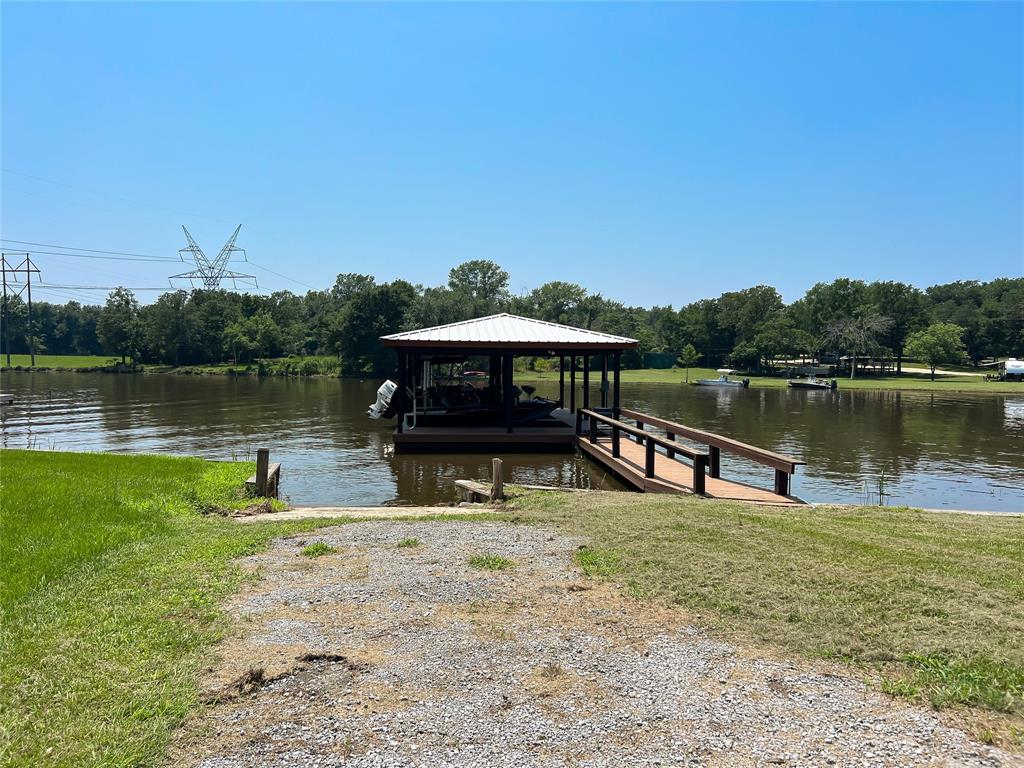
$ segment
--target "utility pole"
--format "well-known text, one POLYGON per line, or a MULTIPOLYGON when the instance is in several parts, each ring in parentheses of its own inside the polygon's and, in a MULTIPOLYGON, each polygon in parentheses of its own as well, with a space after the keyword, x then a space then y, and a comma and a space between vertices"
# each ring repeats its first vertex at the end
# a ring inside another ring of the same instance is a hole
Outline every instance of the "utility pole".
POLYGON ((12 295, 19 296, 27 289, 28 311, 28 336, 31 358, 31 367, 35 366, 35 344, 32 311, 31 274, 40 275, 40 270, 33 264, 29 253, 20 253, 14 254, 0 253, 0 274, 2 274, 3 294, 3 304, 4 342, 7 366, 11 367, 9 332, 9 307, 7 274, 12 274, 12 284, 19 284, 18 275, 23 274, 26 280, 25 284, 12 295), (25 257, 17 267, 12 267, 6 260, 9 255, 16 255, 25 257))
POLYGON ((2 317, 3 335, 4 346, 6 354, 6 364, 9 369, 11 365, 9 338, 7 282, 7 269, 6 254, 0 254, 0 274, 2 274, 3 292, 2 317))

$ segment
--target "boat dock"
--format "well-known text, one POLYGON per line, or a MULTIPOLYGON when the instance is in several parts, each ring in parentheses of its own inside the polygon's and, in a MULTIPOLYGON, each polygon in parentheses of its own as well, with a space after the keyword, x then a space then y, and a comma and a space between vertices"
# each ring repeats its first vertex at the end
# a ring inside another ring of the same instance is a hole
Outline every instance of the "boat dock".
POLYGON ((638 491, 697 495, 770 504, 804 504, 790 493, 790 479, 801 461, 725 437, 622 407, 621 396, 622 355, 639 345, 634 339, 506 314, 498 315, 384 336, 380 341, 397 352, 396 381, 382 387, 369 414, 391 412, 398 421, 393 436, 395 452, 489 452, 493 453, 578 451, 638 491), (558 399, 536 397, 533 385, 515 385, 516 357, 557 359, 558 399), (770 490, 721 477, 721 456, 723 452, 774 470, 774 483, 770 490), (472 374, 451 375, 469 366, 472 374), (595 373, 597 387, 591 386, 591 372, 595 373))

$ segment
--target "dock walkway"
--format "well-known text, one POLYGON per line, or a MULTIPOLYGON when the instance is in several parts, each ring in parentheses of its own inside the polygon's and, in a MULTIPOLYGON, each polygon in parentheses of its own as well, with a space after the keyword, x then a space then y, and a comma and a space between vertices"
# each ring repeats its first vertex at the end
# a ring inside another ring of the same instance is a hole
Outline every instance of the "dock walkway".
POLYGON ((627 409, 621 409, 620 417, 632 419, 635 423, 631 425, 606 413, 581 408, 577 413, 577 445, 585 455, 640 492, 695 494, 713 498, 782 505, 801 505, 807 503, 790 493, 790 478, 802 461, 715 434, 627 409), (723 450, 775 470, 774 490, 769 490, 720 477, 720 455, 723 450), (706 452, 676 441, 679 437, 708 447, 706 452), (664 435, 646 431, 648 424, 662 430, 664 435))

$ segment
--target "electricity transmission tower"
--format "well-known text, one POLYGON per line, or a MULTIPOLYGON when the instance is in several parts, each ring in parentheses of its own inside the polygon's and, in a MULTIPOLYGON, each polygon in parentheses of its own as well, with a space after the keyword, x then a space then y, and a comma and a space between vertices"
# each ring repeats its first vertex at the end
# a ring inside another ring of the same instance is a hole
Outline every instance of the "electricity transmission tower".
POLYGON ((6 355, 6 362, 9 369, 11 365, 9 330, 10 321, 8 292, 10 287, 12 296, 20 296, 27 289, 27 306, 28 310, 27 321, 28 338, 31 358, 31 366, 35 367, 35 340, 32 311, 32 293, 31 282, 33 274, 37 275, 37 282, 40 271, 32 261, 28 253, 9 254, 0 252, 0 274, 2 281, 2 308, 0 317, 3 327, 3 338, 6 355), (8 262, 8 256, 24 257, 18 266, 14 266, 14 262, 8 262), (25 275, 25 284, 20 283, 19 275, 25 275), (10 274, 12 280, 7 280, 10 274))
MULTIPOLYGON (((240 252, 247 262, 245 250, 235 245, 241 226, 239 225, 214 259, 210 260, 193 238, 187 228, 183 224, 182 228, 189 244, 178 252, 182 254, 189 253, 196 266, 195 270, 171 276, 168 280, 187 279, 194 286, 194 280, 201 280, 204 288, 208 290, 218 290, 223 279, 231 279, 233 287, 237 289, 237 280, 251 280, 257 285, 255 276, 236 272, 227 269, 232 252, 240 252)), ((181 260, 185 261, 184 255, 181 260)))

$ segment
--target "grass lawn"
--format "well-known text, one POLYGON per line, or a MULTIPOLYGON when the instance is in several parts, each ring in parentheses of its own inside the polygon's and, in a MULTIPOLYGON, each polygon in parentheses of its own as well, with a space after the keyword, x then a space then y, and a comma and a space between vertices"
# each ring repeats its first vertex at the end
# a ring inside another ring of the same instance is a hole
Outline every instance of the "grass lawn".
POLYGON ((960 706, 978 735, 1021 745, 1024 738, 1024 518, 921 513, 905 509, 879 508, 831 509, 754 507, 724 502, 648 494, 547 492, 526 494, 510 502, 510 513, 523 522, 549 522, 591 543, 576 555, 580 566, 596 577, 613 579, 639 597, 659 600, 688 609, 719 632, 792 654, 845 661, 858 666, 884 690, 938 707, 960 706))
MULTIPOLYGON (((876 390, 917 390, 951 392, 1008 393, 1024 394, 1024 382, 1006 382, 986 381, 983 377, 962 375, 938 375, 933 383, 928 374, 912 374, 906 373, 898 377, 858 376, 851 380, 847 377, 838 377, 839 390, 857 389, 876 390)), ((685 382, 686 375, 683 369, 640 369, 622 371, 622 382, 681 384, 685 382)), ((559 375, 557 371, 548 372, 516 371, 516 381, 558 381, 559 375)), ((750 387, 787 388, 786 378, 750 376, 750 387)), ((689 373, 690 384, 699 378, 717 378, 720 374, 709 368, 690 368, 689 373)), ((591 371, 591 378, 596 388, 601 373, 591 371)), ((577 372, 577 382, 581 381, 582 374, 577 372)))
POLYGON ((127 766, 158 764, 171 730, 198 704, 197 678, 211 646, 224 630, 219 605, 244 579, 233 559, 259 549, 273 536, 313 527, 303 523, 239 525, 219 516, 202 517, 200 510, 244 504, 237 492, 255 465, 172 458, 2 450, 0 454, 0 742, 0 765, 127 766))
MULTIPOLYGON (((84 368, 105 367, 120 363, 120 356, 85 356, 63 355, 47 355, 37 354, 35 368, 84 368)), ((29 367, 31 363, 31 356, 27 354, 11 354, 11 367, 29 367)), ((6 355, 0 355, 0 363, 6 369, 6 355)))

